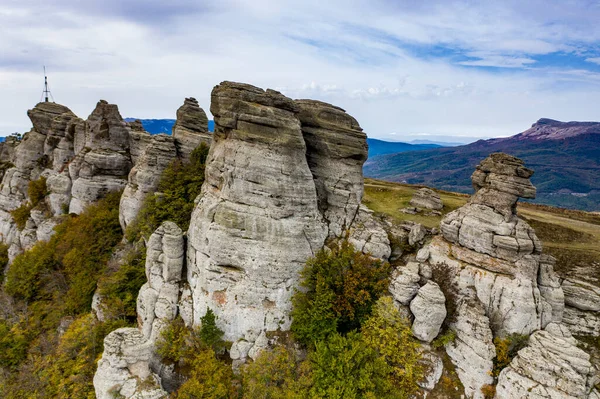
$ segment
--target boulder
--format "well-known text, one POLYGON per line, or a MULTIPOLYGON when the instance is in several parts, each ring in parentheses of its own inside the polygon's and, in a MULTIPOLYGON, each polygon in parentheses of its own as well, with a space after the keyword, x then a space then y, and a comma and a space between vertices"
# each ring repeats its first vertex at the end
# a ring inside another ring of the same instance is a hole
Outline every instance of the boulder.
POLYGON ((423 208, 431 210, 438 210, 438 211, 443 209, 443 204, 438 193, 428 188, 420 188, 414 192, 412 197, 410 201, 410 205, 417 208, 423 208))
POLYGON ((419 263, 414 262, 410 262, 405 266, 398 267, 392 274, 390 281, 389 291, 396 302, 407 307, 417 294, 420 288, 419 281, 420 283, 421 278, 419 274, 419 263))
POLYGON ((445 304, 445 297, 438 284, 432 281, 428 281, 424 286, 419 289, 415 298, 410 303, 410 310, 414 316, 414 320, 412 326, 412 331, 415 337, 422 341, 429 343, 437 337, 443 322, 447 314, 445 304))

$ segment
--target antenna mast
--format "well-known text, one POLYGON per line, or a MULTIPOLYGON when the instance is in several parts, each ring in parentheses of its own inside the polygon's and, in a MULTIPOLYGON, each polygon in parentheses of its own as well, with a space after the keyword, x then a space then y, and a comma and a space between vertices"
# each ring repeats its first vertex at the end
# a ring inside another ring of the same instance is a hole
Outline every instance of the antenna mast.
POLYGON ((49 97, 52 97, 52 100, 54 100, 52 95, 49 89, 48 84, 45 65, 43 68, 44 70, 44 88, 42 96, 44 98, 44 102, 49 102, 49 97))

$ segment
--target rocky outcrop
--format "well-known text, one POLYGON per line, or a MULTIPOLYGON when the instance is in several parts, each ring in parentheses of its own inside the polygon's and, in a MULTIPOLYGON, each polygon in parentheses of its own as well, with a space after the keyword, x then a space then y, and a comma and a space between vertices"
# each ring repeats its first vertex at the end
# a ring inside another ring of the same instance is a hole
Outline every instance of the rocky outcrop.
POLYGON ((595 378, 595 371, 590 361, 590 355, 581 349, 577 347, 577 342, 573 337, 566 326, 552 322, 544 330, 537 331, 530 336, 529 343, 500 374, 496 392, 496 398, 509 399, 532 398, 590 398, 597 397, 598 393, 594 388, 595 378))
POLYGON ((146 275, 148 282, 141 287, 137 300, 138 328, 121 328, 110 333, 104 340, 104 353, 98 363, 98 368, 93 380, 97 399, 110 399, 118 395, 127 398, 167 398, 168 394, 163 388, 165 381, 172 373, 161 364, 156 354, 156 342, 165 326, 177 316, 180 285, 184 260, 184 242, 182 230, 171 222, 164 222, 151 236, 148 242, 146 258, 146 275))
POLYGON ((205 170, 205 182, 195 208, 188 233, 188 279, 192 297, 193 319, 196 324, 209 307, 215 312, 226 339, 241 342, 233 345, 240 358, 253 352, 256 341, 265 331, 286 330, 290 325, 290 299, 306 260, 322 248, 327 237, 334 238, 348 235, 352 243, 362 251, 386 258, 390 253, 388 235, 367 209, 359 207, 363 191, 361 167, 366 157, 366 137, 354 119, 338 108, 324 103, 305 100, 294 101, 273 90, 264 90, 245 84, 224 82, 213 89, 211 111, 215 118, 215 131, 205 170))
POLYGON ((562 289, 564 292, 565 305, 563 322, 567 325, 573 334, 584 335, 600 335, 600 288, 593 284, 576 278, 569 278, 562 281, 562 289))
POLYGON ((410 205, 414 207, 427 209, 432 210, 438 210, 438 211, 443 209, 443 204, 438 193, 428 188, 421 188, 415 191, 410 201, 410 205))
POLYGON ((466 396, 476 399, 484 399, 481 389, 484 385, 492 384, 494 380, 492 376, 493 360, 496 355, 492 331, 490 327, 490 322, 481 303, 474 298, 464 297, 458 305, 456 320, 450 327, 456 332, 456 339, 446 346, 446 352, 456 367, 457 373, 464 387, 466 396))
MULTIPOLYGON (((434 280, 449 293, 455 312, 448 326, 456 333, 456 341, 446 346, 446 351, 454 364, 467 396, 483 399, 482 386, 494 383, 491 372, 495 355, 494 337, 502 337, 512 334, 530 334, 553 322, 560 322, 565 314, 565 294, 559 278, 553 270, 555 259, 542 253, 542 246, 533 229, 516 214, 516 205, 519 198, 534 198, 535 190, 529 179, 534 172, 525 167, 519 159, 501 153, 493 154, 481 162, 472 176, 475 193, 466 205, 446 215, 440 225, 441 235, 434 236, 428 244, 417 253, 415 262, 396 271, 390 286, 390 292, 401 304, 411 300, 410 307, 418 327, 425 326, 433 320, 418 315, 434 308, 432 304, 422 305, 419 296, 411 298, 429 285, 428 280, 434 280)), ((438 335, 434 329, 418 329, 412 328, 415 336, 428 341, 438 335)), ((409 241, 418 245, 421 235, 417 236, 416 231, 409 233, 409 241)))
POLYGON ((119 218, 123 231, 134 220, 141 208, 145 197, 149 194, 153 194, 158 188, 159 182, 162 174, 167 167, 177 157, 177 152, 174 138, 163 134, 153 135, 150 141, 140 156, 137 163, 131 170, 128 177, 128 182, 121 197, 119 212, 119 218))
POLYGON ((188 280, 193 294, 194 320, 196 324, 209 306, 217 314, 226 338, 234 341, 244 337, 248 332, 289 328, 290 297, 298 281, 298 274, 307 259, 322 247, 327 234, 326 226, 318 209, 316 188, 305 156, 306 147, 296 114, 298 107, 293 101, 272 90, 264 91, 249 85, 225 82, 213 88, 211 110, 215 118, 215 131, 205 170, 205 182, 190 223, 188 257, 188 280))
POLYGON ((132 161, 128 153, 130 148, 129 126, 122 118, 116 105, 110 104, 105 101, 100 101, 86 122, 84 131, 78 134, 75 141, 76 148, 81 147, 76 157, 69 165, 69 172, 72 183, 71 196, 69 211, 73 213, 79 213, 88 205, 105 196, 108 192, 117 191, 123 189, 127 183, 127 176, 132 166, 132 161))
POLYGON ((188 159, 192 151, 202 143, 204 143, 210 146, 212 140, 212 136, 208 131, 208 119, 205 112, 199 105, 195 98, 186 98, 183 105, 177 111, 177 118, 172 130, 172 136, 175 140, 178 156, 183 159, 188 159))
POLYGON ((410 303, 410 311, 414 316, 414 320, 412 326, 412 331, 415 337, 422 341, 429 343, 437 336, 447 314, 445 306, 445 296, 437 284, 432 281, 428 281, 424 286, 419 289, 415 298, 410 303))
POLYGON ((307 161, 314 178, 314 182, 317 192, 319 208, 328 224, 330 237, 338 237, 349 228, 356 216, 362 199, 363 191, 363 184, 362 165, 366 161, 368 149, 366 137, 356 120, 340 108, 316 100, 298 100, 294 103, 299 107, 298 117, 301 124, 302 133, 307 149, 307 161))

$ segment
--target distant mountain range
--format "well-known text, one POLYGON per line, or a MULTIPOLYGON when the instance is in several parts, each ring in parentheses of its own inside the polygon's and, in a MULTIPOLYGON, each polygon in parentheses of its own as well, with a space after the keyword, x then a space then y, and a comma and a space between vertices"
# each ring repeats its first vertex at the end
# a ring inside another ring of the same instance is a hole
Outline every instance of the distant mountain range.
MULTIPOLYGON (((176 119, 140 119, 145 130, 152 134, 157 134, 162 133, 171 134, 173 125, 175 124, 176 119)), ((210 132, 214 131, 214 121, 209 119, 208 124, 208 128, 210 132)), ((139 118, 125 118, 125 121, 130 122, 134 121, 139 118)))
POLYGON ((438 148, 376 156, 366 162, 364 172, 366 176, 392 181, 426 185, 451 191, 472 192, 470 176, 475 165, 493 152, 504 152, 521 158, 526 162, 526 166, 536 170, 532 180, 539 192, 535 202, 564 207, 588 210, 600 210, 600 122, 561 122, 549 119, 540 119, 529 129, 519 134, 505 138, 482 140, 463 146, 438 148))
MULTIPOLYGON (((400 142, 391 142, 374 139, 367 139, 369 147, 368 155, 371 157, 378 155, 398 153, 402 152, 423 150, 442 147, 437 144, 411 144, 400 142)), ((152 134, 157 134, 162 133, 171 134, 175 119, 140 119, 145 130, 152 134)), ((208 120, 208 128, 210 132, 214 131, 214 120, 208 120)), ((136 120, 136 118, 125 118, 125 121, 130 122, 136 120)))

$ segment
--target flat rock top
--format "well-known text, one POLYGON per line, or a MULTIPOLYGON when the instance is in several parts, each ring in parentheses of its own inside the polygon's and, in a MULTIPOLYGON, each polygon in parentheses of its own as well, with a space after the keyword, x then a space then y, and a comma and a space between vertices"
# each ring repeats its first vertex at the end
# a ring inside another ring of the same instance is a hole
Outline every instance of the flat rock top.
POLYGON ((217 105, 214 100, 215 97, 227 98, 233 100, 238 100, 243 102, 254 103, 266 106, 287 110, 295 113, 298 112, 298 107, 294 101, 277 91, 269 89, 265 90, 259 88, 248 84, 227 81, 226 80, 213 88, 212 94, 213 100, 211 103, 211 111, 213 115, 219 110, 217 105))

